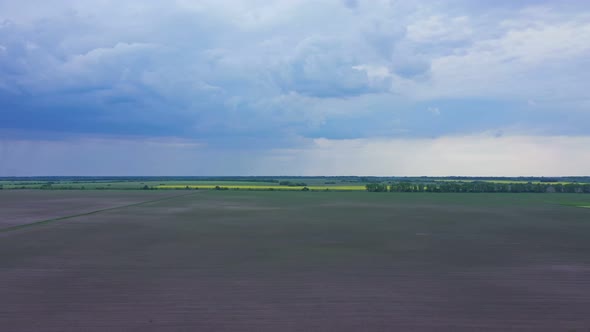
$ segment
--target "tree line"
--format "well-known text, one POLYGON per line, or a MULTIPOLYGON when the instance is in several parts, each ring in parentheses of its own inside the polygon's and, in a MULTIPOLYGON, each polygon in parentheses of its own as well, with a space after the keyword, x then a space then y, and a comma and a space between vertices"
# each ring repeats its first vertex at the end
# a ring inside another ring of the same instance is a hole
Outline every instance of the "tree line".
POLYGON ((366 185, 366 190, 370 192, 439 192, 488 193, 492 192, 505 193, 590 193, 590 184, 586 183, 570 183, 566 184, 556 183, 501 183, 477 181, 469 182, 458 182, 451 181, 447 182, 427 183, 403 182, 399 182, 387 184, 385 183, 370 183, 366 185))

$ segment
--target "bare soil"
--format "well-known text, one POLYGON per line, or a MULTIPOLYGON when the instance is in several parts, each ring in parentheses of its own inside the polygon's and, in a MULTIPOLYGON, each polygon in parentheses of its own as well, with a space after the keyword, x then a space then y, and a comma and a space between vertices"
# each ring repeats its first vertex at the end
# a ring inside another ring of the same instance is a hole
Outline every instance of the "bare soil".
MULTIPOLYGON (((539 202, 516 203, 517 194, 478 200, 455 194, 416 194, 260 192, 231 192, 201 191, 188 196, 101 212, 3 234, 0 240, 0 319, 2 330, 17 331, 588 331, 590 322, 590 210, 539 202)), ((21 193, 20 202, 26 202, 26 195, 21 193)), ((40 200, 32 191, 32 202, 40 200)))
POLYGON ((36 190, 0 190, 0 229, 8 227, 26 224, 44 220, 51 219, 109 208, 126 205, 177 195, 179 192, 153 191, 80 191, 74 190, 70 191, 36 190))

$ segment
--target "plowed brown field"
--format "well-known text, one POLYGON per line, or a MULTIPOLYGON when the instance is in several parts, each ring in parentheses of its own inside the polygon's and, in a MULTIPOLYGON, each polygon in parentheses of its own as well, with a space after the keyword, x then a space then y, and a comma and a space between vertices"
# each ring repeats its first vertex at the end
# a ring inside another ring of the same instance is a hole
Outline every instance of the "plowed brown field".
MULTIPOLYGON (((109 210, 0 233, 0 331, 466 331, 587 331, 590 327, 590 210, 550 203, 553 195, 483 194, 400 194, 386 193, 198 191, 190 195, 109 210)), ((5 198, 14 192, 4 192, 0 198, 0 218, 12 225, 22 220, 31 221, 37 204, 46 204, 38 192, 18 192, 18 199, 5 198)), ((52 213, 42 212, 40 217, 84 211, 69 203, 97 199, 95 192, 60 192, 63 205, 52 201, 52 213)), ((114 197, 115 204, 154 200, 155 196, 138 197, 136 192, 129 192, 129 197, 114 197)))

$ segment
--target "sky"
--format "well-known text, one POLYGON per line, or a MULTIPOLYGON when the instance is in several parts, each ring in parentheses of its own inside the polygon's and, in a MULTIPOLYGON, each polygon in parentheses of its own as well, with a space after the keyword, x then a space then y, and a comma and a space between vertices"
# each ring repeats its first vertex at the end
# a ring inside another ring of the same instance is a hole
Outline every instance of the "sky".
POLYGON ((301 0, 261 1, 186 0, 122 1, 103 0, 63 1, 0 0, 0 176, 81 175, 197 175, 251 175, 512 176, 590 175, 590 1, 489 1, 301 0))

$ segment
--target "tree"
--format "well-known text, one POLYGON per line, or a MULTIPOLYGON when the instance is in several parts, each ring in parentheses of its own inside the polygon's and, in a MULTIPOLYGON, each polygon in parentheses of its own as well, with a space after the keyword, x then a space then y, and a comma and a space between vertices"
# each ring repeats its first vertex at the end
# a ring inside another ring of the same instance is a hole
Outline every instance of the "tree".
POLYGON ((303 182, 297 182, 285 181, 281 181, 280 180, 279 185, 288 186, 298 186, 296 187, 303 186, 307 186, 307 184, 303 182))
POLYGON ((388 188, 387 184, 379 183, 370 183, 366 185, 366 190, 370 192, 387 192, 388 190, 388 188))

